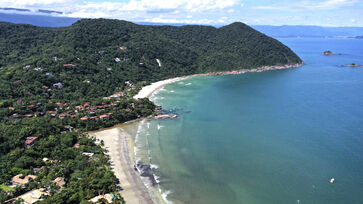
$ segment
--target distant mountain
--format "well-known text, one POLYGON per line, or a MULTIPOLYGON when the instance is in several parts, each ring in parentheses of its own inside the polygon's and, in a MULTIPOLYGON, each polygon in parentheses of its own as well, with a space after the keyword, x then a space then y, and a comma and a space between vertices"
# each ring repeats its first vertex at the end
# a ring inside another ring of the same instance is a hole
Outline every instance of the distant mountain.
POLYGON ((253 28, 267 35, 275 37, 352 37, 359 36, 363 35, 363 27, 331 27, 309 26, 286 26, 288 25, 280 26, 257 25, 253 26, 253 28))
MULTIPOLYGON (((29 24, 37 26, 46 27, 62 27, 69 26, 76 22, 78 20, 80 20, 80 18, 61 17, 57 17, 49 15, 47 14, 56 13, 61 13, 61 12, 46 10, 38 10, 39 15, 28 14, 2 13, 1 10, 5 10, 0 8, 0 21, 5 22, 16 23, 29 24)), ((31 10, 27 10, 28 13, 31 10)), ((11 10, 15 11, 14 9, 11 10)), ((15 10, 18 11, 19 9, 15 10)), ((6 9, 9 10, 9 8, 6 9)))
MULTIPOLYGON (((288 25, 280 26, 258 25, 252 25, 251 27, 269 36, 276 37, 350 37, 363 36, 363 27, 331 27, 309 26, 292 26, 288 25)), ((5 22, 28 24, 44 27, 62 27, 69 26, 82 18, 76 18, 53 16, 51 15, 58 15, 63 13, 59 11, 45 10, 40 9, 38 10, 32 11, 28 9, 8 8, 0 8, 0 21, 5 22), (8 13, 10 12, 17 12, 15 13, 8 13)), ((187 25, 182 23, 166 23, 144 22, 133 22, 140 25, 167 26, 167 25, 176 26, 182 26, 187 25)), ((217 28, 224 26, 220 24, 217 25, 210 25, 217 28)))

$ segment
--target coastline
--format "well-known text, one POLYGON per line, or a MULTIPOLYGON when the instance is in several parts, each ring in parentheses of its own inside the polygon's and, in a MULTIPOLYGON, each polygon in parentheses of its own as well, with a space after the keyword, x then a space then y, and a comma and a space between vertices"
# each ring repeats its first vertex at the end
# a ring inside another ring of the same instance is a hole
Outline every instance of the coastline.
POLYGON ((178 77, 168 79, 155 82, 149 85, 142 88, 133 98, 136 99, 145 98, 149 98, 158 91, 163 88, 167 85, 176 82, 193 77, 198 76, 208 76, 225 75, 244 74, 242 73, 257 72, 270 71, 277 70, 293 68, 299 67, 303 65, 304 65, 303 61, 302 63, 283 65, 266 66, 250 69, 243 69, 232 71, 210 72, 211 73, 196 74, 178 77))
POLYGON ((134 151, 134 142, 131 135, 130 135, 122 128, 136 121, 131 122, 120 124, 112 127, 90 132, 88 133, 90 137, 94 136, 98 140, 103 140, 105 149, 107 150, 110 157, 111 163, 111 167, 119 181, 122 189, 120 192, 122 196, 127 203, 144 204, 149 204, 160 203, 160 199, 155 195, 151 195, 141 179, 141 178, 138 172, 134 170, 135 158, 134 151))
MULTIPOLYGON (((156 195, 147 188, 140 175, 137 171, 133 170, 136 163, 135 154, 133 150, 135 145, 132 136, 123 129, 126 125, 129 125, 135 122, 139 122, 141 120, 134 120, 111 127, 89 132, 89 136, 93 136, 98 140, 104 140, 105 149, 108 150, 111 162, 111 167, 119 181, 122 188, 121 194, 127 203, 144 204, 164 203, 163 199, 160 195, 156 195)), ((183 76, 164 80, 156 82, 142 88, 137 95, 134 96, 135 99, 144 98, 149 98, 167 85, 176 82, 196 76, 209 76, 224 75, 241 74, 251 72, 260 72, 265 71, 285 69, 298 67, 303 65, 304 63, 296 64, 278 66, 267 66, 251 69, 244 69, 233 71, 216 72, 183 76)))

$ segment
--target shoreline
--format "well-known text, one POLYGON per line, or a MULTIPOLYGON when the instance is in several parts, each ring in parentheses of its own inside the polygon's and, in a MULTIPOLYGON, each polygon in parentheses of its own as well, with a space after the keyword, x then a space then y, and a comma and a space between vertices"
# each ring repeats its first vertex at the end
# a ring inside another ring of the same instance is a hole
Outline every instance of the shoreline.
POLYGON ((138 172, 134 170, 135 158, 134 151, 134 142, 132 136, 123 129, 124 126, 129 125, 135 122, 139 122, 136 120, 134 121, 121 124, 111 127, 99 130, 88 132, 89 136, 93 136, 98 140, 104 141, 104 148, 109 151, 107 153, 110 157, 111 165, 110 165, 115 175, 119 181, 122 189, 120 192, 126 203, 145 204, 149 204, 160 203, 160 199, 155 195, 151 195, 149 191, 142 180, 138 172))
MULTIPOLYGON (((130 121, 110 127, 94 131, 88 132, 89 136, 93 136, 98 140, 104 140, 104 148, 109 151, 107 153, 110 157, 111 165, 110 165, 115 175, 119 179, 122 189, 120 192, 122 196, 127 203, 146 204, 164 203, 160 195, 152 194, 155 192, 150 192, 138 172, 133 169, 136 162, 134 150, 134 138, 122 128, 128 125, 140 121, 140 119, 130 121)), ((260 72, 265 71, 285 69, 298 67, 304 65, 304 63, 295 64, 276 66, 267 66, 251 69, 244 69, 233 71, 216 72, 183 76, 164 80, 152 83, 153 84, 143 87, 134 97, 135 99, 152 97, 155 93, 169 84, 193 77, 198 76, 211 76, 224 75, 241 74, 251 72, 260 72)))
POLYGON ((211 73, 196 74, 178 77, 168 79, 155 82, 142 88, 137 94, 133 97, 134 99, 149 98, 158 91, 163 88, 167 85, 173 83, 186 79, 197 76, 210 76, 225 75, 244 74, 242 73, 257 72, 270 71, 277 70, 293 68, 299 67, 305 64, 306 63, 301 63, 284 65, 264 66, 256 68, 250 69, 243 69, 232 71, 210 72, 211 73))

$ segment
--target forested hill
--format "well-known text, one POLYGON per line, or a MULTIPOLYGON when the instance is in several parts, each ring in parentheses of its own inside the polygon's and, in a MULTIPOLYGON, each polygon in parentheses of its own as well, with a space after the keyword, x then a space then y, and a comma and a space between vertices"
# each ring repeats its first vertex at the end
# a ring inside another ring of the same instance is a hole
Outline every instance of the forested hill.
MULTIPOLYGON (((219 28, 204 26, 184 26, 180 27, 166 26, 149 26, 137 25, 126 21, 99 19, 85 19, 74 23, 71 27, 54 28, 37 27, 29 25, 5 23, 0 23, 0 63, 1 71, 6 72, 5 83, 29 76, 38 83, 48 86, 42 74, 23 70, 24 66, 29 65, 33 67, 42 67, 42 72, 48 72, 54 75, 53 81, 63 81, 69 89, 81 96, 88 94, 95 96, 104 96, 110 94, 125 81, 152 81, 189 74, 257 67, 267 65, 287 64, 301 62, 298 56, 278 41, 256 31, 243 23, 235 23, 219 28), (88 80, 94 85, 85 87, 83 80, 88 80), (74 64, 72 68, 64 68, 62 64, 74 64), (55 56, 59 60, 51 60, 55 56), (86 91, 79 91, 83 87, 86 91), (156 59, 159 59, 160 67, 156 59)), ((28 84, 33 82, 28 80, 28 84)))

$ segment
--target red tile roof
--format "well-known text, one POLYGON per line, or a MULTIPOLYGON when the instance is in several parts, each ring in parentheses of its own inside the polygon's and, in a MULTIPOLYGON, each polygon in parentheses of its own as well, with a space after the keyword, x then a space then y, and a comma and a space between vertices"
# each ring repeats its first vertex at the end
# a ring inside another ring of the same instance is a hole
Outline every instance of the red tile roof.
POLYGON ((36 140, 37 140, 38 137, 27 137, 25 143, 27 145, 31 144, 36 140))

